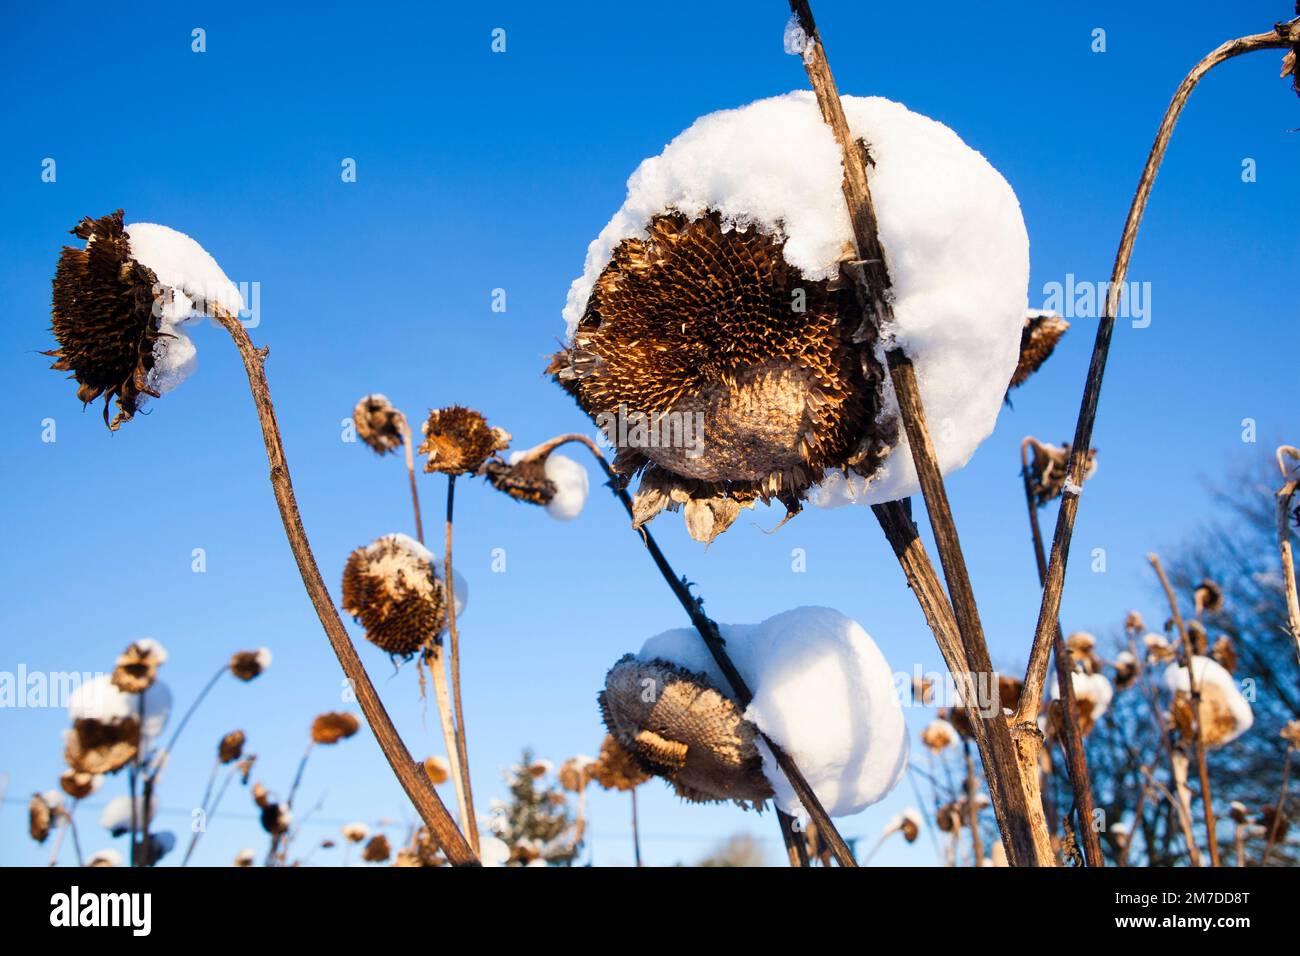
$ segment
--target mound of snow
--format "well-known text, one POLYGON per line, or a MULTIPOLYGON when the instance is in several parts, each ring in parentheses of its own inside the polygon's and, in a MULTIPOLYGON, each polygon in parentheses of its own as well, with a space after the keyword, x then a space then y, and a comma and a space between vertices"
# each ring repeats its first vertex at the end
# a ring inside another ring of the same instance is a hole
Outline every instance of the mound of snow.
MULTIPOLYGON (((834 610, 818 607, 804 607, 780 613, 756 625, 719 625, 730 657, 755 696, 744 716, 790 754, 831 816, 849 816, 880 800, 896 785, 905 770, 908 752, 906 729, 891 669, 876 644, 858 623, 834 610)), ((649 639, 636 656, 642 660, 663 659, 704 675, 720 690, 730 688, 695 629, 675 629, 649 639)), ((765 772, 783 811, 799 814, 800 803, 765 743, 759 740, 765 772)))

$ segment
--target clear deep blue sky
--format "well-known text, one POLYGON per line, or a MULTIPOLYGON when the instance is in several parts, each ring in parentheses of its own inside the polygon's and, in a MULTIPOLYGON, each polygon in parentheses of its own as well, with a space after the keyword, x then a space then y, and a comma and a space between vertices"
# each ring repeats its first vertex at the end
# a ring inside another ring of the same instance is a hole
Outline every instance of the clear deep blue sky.
MULTIPOLYGON (((27 4, 7 9, 0 37, 6 116, 0 171, 5 413, 0 419, 4 477, 0 670, 105 670, 129 641, 153 635, 172 651, 164 675, 182 706, 232 650, 267 644, 276 664, 251 686, 224 681, 195 719, 162 784, 162 827, 185 831, 219 735, 239 725, 260 757, 256 777, 286 790, 313 714, 339 706, 341 673, 303 592, 274 508, 256 419, 235 350, 215 329, 199 329, 200 371, 115 436, 36 351, 48 348, 49 284, 58 250, 78 218, 124 207, 128 221, 162 221, 196 237, 235 280, 261 283, 259 343, 272 347, 267 367, 301 509, 324 575, 334 592, 348 551, 384 532, 411 530, 401 464, 340 440, 340 424, 361 394, 382 390, 413 417, 453 401, 479 408, 526 446, 558 432, 591 427, 568 398, 539 373, 563 330, 559 312, 589 243, 623 199, 626 176, 699 115, 807 85, 799 61, 781 52, 784 3, 622 4, 318 5, 299 13, 264 4, 27 4), (206 29, 207 53, 191 53, 192 28, 206 29), (206 549, 207 573, 191 573, 191 550, 206 549), (507 53, 489 51, 495 27, 507 30, 507 53), (508 312, 490 311, 492 289, 506 289, 508 312), (343 158, 357 160, 357 183, 340 181, 343 158), (41 182, 44 158, 57 160, 57 183, 41 182), (45 418, 57 420, 57 442, 41 442, 45 418)), ((1131 606, 1154 608, 1144 553, 1183 541, 1210 513, 1204 484, 1259 448, 1242 443, 1242 419, 1255 418, 1261 444, 1295 432, 1294 349, 1300 102, 1277 77, 1281 54, 1259 53, 1219 68, 1193 96, 1159 179, 1130 273, 1152 287, 1150 327, 1117 329, 1096 438, 1102 467, 1085 495, 1063 609, 1067 628, 1107 629, 1131 606), (1089 572, 1091 549, 1106 549, 1106 573, 1089 572), (1257 182, 1242 182, 1243 159, 1256 160, 1257 182)), ((1107 278, 1120 228, 1158 119, 1185 70, 1223 39, 1267 29, 1290 3, 991 4, 959 13, 936 5, 818 1, 816 9, 842 91, 889 96, 947 123, 998 167, 1019 194, 1032 243, 1031 305, 1041 302, 1045 282, 1107 278), (1106 29, 1106 53, 1091 52, 1093 28, 1106 29)), ((472 591, 462 622, 467 720, 479 809, 504 792, 498 773, 526 744, 553 760, 597 748, 602 734, 595 699, 608 665, 655 633, 686 622, 613 501, 597 487, 581 519, 563 526, 474 482, 461 483, 457 559, 472 591), (496 548, 507 553, 506 573, 489 568, 496 548)), ((868 510, 809 511, 770 536, 777 512, 748 516, 704 553, 670 515, 652 526, 679 570, 697 583, 716 619, 748 623, 800 604, 826 604, 860 619, 898 670, 939 665, 933 643, 868 510), (791 572, 791 549, 807 551, 807 573, 791 572)), ((1064 441, 1071 434, 1095 324, 1083 318, 949 489, 997 665, 1021 671, 1038 605, 1015 458, 1023 434, 1064 441)), ((25 798, 56 783, 63 710, 0 710, 1 864, 44 862, 25 832, 25 798)), ((368 733, 312 758, 299 807, 325 799, 304 847, 348 820, 412 815, 368 733)), ((732 809, 683 806, 656 780, 641 791, 645 856, 655 865, 696 858, 727 833, 750 829, 778 856, 775 821, 732 809)), ((366 644, 361 653, 414 752, 440 752, 435 714, 422 715, 414 675, 366 644)), ((224 865, 239 846, 265 847, 245 791, 231 792, 197 859, 224 865)), ((591 857, 601 865, 631 860, 625 796, 593 794, 591 857)), ((893 813, 916 800, 907 784, 842 828, 869 841, 893 813)), ((87 852, 109 844, 95 824, 100 804, 126 786, 116 778, 79 815, 87 852)), ((442 507, 443 481, 421 481, 429 523, 442 507)), ((925 840, 879 860, 931 863, 925 840)))

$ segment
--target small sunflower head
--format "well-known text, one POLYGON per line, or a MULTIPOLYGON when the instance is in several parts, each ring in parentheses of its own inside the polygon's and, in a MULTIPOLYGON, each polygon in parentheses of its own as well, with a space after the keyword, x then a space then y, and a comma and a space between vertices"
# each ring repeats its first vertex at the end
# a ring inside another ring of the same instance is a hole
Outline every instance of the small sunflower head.
POLYGON ((1045 363, 1070 325, 1059 314, 1049 311, 1029 310, 1025 316, 1021 339, 1018 363, 1009 386, 1009 390, 1019 387, 1045 363))
POLYGON ((107 868, 118 867, 123 864, 123 857, 119 852, 110 848, 97 852, 88 859, 87 866, 93 868, 107 868))
POLYGON ((1224 597, 1222 589, 1218 584, 1205 577, 1194 589, 1194 601, 1195 611, 1198 616, 1203 613, 1216 614, 1223 610, 1224 604, 1224 597))
POLYGON ((311 728, 311 738, 314 743, 325 745, 333 745, 356 734, 360 726, 359 720, 355 715, 345 712, 327 712, 319 715, 314 719, 311 728))
MULTIPOLYGON (((1023 686, 1023 681, 1006 675, 998 675, 997 700, 982 700, 986 690, 979 685, 975 689, 980 698, 980 709, 982 713, 997 714, 1016 709, 1023 686)), ((970 714, 964 706, 953 706, 947 710, 947 719, 963 738, 971 739, 975 736, 970 714)))
POLYGON ((1226 635, 1220 635, 1214 643, 1210 651, 1210 657, 1218 663, 1230 674, 1235 672, 1238 661, 1238 656, 1233 641, 1226 635))
POLYGON ((232 865, 237 868, 249 868, 253 867, 256 859, 256 855, 254 850, 250 848, 244 848, 237 852, 232 865))
POLYGON ((511 437, 501 429, 490 427, 482 413, 462 406, 455 405, 432 411, 422 427, 424 439, 418 450, 426 456, 425 471, 442 473, 451 476, 477 473, 491 455, 507 448, 511 437))
POLYGON ((609 671, 600 702, 607 729, 644 769, 671 782, 679 795, 694 802, 734 800, 743 804, 759 804, 773 794, 762 768, 762 758, 756 746, 757 729, 742 717, 742 708, 735 700, 719 691, 703 676, 661 659, 642 661, 628 654, 609 671), (647 686, 654 689, 654 694, 646 694, 647 686))
POLYGON ((570 520, 581 512, 590 488, 586 469, 569 457, 552 451, 539 455, 517 452, 511 454, 507 460, 493 457, 482 468, 485 477, 494 488, 517 500, 545 507, 548 513, 558 520, 570 520))
POLYGON ((384 395, 376 393, 362 397, 354 407, 353 418, 357 436, 378 455, 384 455, 397 450, 405 441, 406 419, 384 395))
POLYGON ((293 819, 292 812, 287 804, 268 799, 260 805, 260 820, 262 828, 269 834, 273 836, 280 836, 288 832, 292 824, 293 819))
POLYGON ((1123 650, 1116 657, 1113 663, 1115 673, 1114 684, 1116 690, 1124 690, 1135 682, 1140 672, 1137 659, 1131 651, 1123 650))
POLYGON ((368 838, 370 834, 370 828, 367 824, 360 822, 353 822, 343 826, 341 831, 344 838, 347 842, 355 844, 360 843, 368 838))
POLYGON ((62 812, 62 802, 57 793, 50 792, 46 794, 34 794, 29 803, 29 836, 38 843, 44 843, 48 837, 52 827, 58 818, 58 814, 62 812))
POLYGON ((60 777, 60 785, 64 793, 76 800, 82 799, 96 792, 102 783, 102 776, 95 774, 84 773, 69 769, 63 772, 60 777))
POLYGON ((231 658, 229 668, 233 676, 244 682, 249 682, 259 676, 271 665, 272 657, 271 651, 266 646, 253 650, 236 652, 231 658))
POLYGON ((431 756, 424 761, 424 769, 432 784, 436 786, 447 782, 450 778, 450 767, 448 762, 445 758, 437 756, 431 756))
POLYGON ((1280 732, 1280 737, 1291 746, 1296 747, 1300 747, 1300 720, 1292 720, 1285 724, 1280 732))
POLYGON ((592 779, 593 768, 596 762, 593 758, 581 754, 568 759, 561 764, 558 774, 558 781, 564 790, 575 793, 583 792, 592 779))
POLYGON ((1131 636, 1136 636, 1146 630, 1146 625, 1140 612, 1136 610, 1130 610, 1125 617, 1124 628, 1125 632, 1131 636))
POLYGON ((1101 669, 1101 662, 1096 652, 1096 637, 1090 633, 1081 631, 1070 634, 1066 641, 1067 648, 1075 663, 1080 666, 1088 673, 1095 673, 1101 669))
POLYGON ((363 849, 362 856, 366 862, 386 862, 390 857, 392 852, 390 844, 386 836, 381 833, 372 837, 363 849))
POLYGON ((605 790, 629 791, 647 781, 651 775, 642 768, 612 734, 606 734, 601 746, 598 758, 591 768, 592 779, 605 790))
POLYGON ((218 747, 218 758, 220 763, 224 765, 233 763, 241 759, 246 738, 245 733, 241 730, 234 730, 223 736, 218 747))
MULTIPOLYGON (((1026 443, 1032 450, 1032 457, 1028 466, 1031 491, 1036 506, 1042 506, 1059 497, 1066 488, 1068 463, 1072 447, 1070 443, 1059 446, 1040 442, 1032 438, 1026 438, 1026 443)), ((1091 479, 1097 470, 1096 449, 1089 449, 1083 475, 1084 481, 1091 479)))
POLYGON ((946 720, 939 718, 934 720, 923 729, 920 735, 921 742, 934 754, 940 753, 958 741, 958 733, 952 724, 946 720))
POLYGON ((157 675, 157 670, 167 659, 167 653, 160 643, 152 639, 147 638, 129 645, 117 660, 116 666, 111 678, 114 686, 125 693, 137 694, 143 692, 153 685, 157 675))
POLYGON ((393 655, 407 659, 429 642, 437 640, 447 624, 446 590, 431 553, 416 541, 401 533, 381 537, 367 546, 353 551, 345 566, 342 589, 343 608, 365 628, 367 640, 393 655))

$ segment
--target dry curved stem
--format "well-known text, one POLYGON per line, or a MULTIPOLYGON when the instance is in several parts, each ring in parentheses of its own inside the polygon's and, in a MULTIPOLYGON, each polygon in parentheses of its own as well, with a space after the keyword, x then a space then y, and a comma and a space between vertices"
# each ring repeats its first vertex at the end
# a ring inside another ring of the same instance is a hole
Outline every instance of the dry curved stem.
MULTIPOLYGON (((649 530, 643 526, 636 531, 661 574, 688 615, 743 708, 752 701, 753 694, 730 658, 717 625, 703 612, 701 599, 692 595, 687 581, 675 573, 649 530)), ((850 848, 836 829, 817 796, 789 754, 767 735, 761 734, 763 739, 805 810, 830 848, 841 867, 856 867, 857 863, 850 848)), ((630 518, 634 516, 633 504, 623 485, 623 480, 613 471, 601 450, 591 438, 579 433, 568 433, 548 440, 524 453, 522 460, 540 457, 569 442, 580 444, 587 448, 607 476, 607 485, 619 500, 630 518)))
POLYGON ((1045 649, 1051 645, 1059 614, 1070 544, 1096 418, 1102 382, 1119 305, 1137 232, 1159 169, 1176 124, 1190 94, 1206 73, 1226 60, 1254 51, 1286 48, 1300 42, 1300 19, 1276 25, 1273 31, 1227 41, 1198 62, 1179 85, 1163 117, 1143 171, 1123 229, 1109 285, 1106 306, 1097 331, 1066 471, 1067 476, 1055 527, 1047 575, 1037 622, 1031 659, 1038 661, 1039 682, 1047 667, 1045 649))
MULTIPOLYGON (((1063 714, 1061 735, 1069 777, 1075 801, 1076 832, 1082 835, 1085 863, 1092 868, 1105 866, 1098 833, 1093 824, 1095 806, 1086 756, 1080 732, 1076 696, 1074 691, 1071 658, 1065 645, 1062 630, 1058 621, 1055 631, 1053 649, 1063 714)), ((1039 583, 1041 588, 1046 572, 1046 561, 1028 457, 1029 447, 1040 444, 1033 437, 1026 437, 1021 444, 1021 471, 1039 583)), ((1025 686, 1018 705, 1018 721, 1030 720, 1033 715, 1024 709, 1031 704, 1036 710, 1042 691, 1041 686, 1030 694, 1030 677, 1039 672, 1031 658, 1026 675, 1025 686)))
POLYGON ((1296 646, 1297 657, 1300 661, 1300 598, 1298 594, 1289 520, 1293 498, 1300 484, 1300 449, 1290 445, 1281 445, 1276 452, 1276 458, 1284 483, 1276 494, 1275 514, 1279 549, 1283 573, 1283 583, 1287 608, 1289 630, 1296 646), (1289 467, 1283 461, 1288 457, 1295 463, 1289 467))
POLYGON ((458 741, 453 718, 446 674, 446 664, 441 643, 434 643, 428 662, 434 689, 435 699, 449 764, 450 775, 456 794, 461 827, 464 833, 474 829, 468 801, 464 792, 464 773, 461 765, 458 741))
POLYGON ((451 675, 451 687, 455 721, 455 742, 458 759, 463 809, 469 842, 475 853, 479 853, 479 838, 474 809, 461 690, 459 636, 456 620, 456 604, 452 554, 455 475, 449 473, 446 509, 444 571, 444 585, 447 592, 447 616, 450 651, 449 660, 451 675))
POLYGON ((422 767, 414 761, 388 715, 335 608, 310 547, 297 505, 263 366, 268 350, 255 348, 242 324, 224 309, 214 308, 214 320, 231 335, 245 368, 261 428, 270 470, 270 479, 287 538, 311 602, 377 742, 406 793, 452 865, 478 865, 478 861, 437 794, 422 767))
POLYGON ((1213 808, 1206 755, 1201 723, 1201 687, 1194 668, 1195 649, 1188 637, 1184 621, 1174 593, 1157 555, 1153 553, 1147 556, 1159 579, 1168 601, 1179 636, 1188 670, 1189 690, 1194 752, 1197 762, 1202 801, 1205 814, 1209 855, 1212 867, 1220 866, 1215 814, 1213 808))

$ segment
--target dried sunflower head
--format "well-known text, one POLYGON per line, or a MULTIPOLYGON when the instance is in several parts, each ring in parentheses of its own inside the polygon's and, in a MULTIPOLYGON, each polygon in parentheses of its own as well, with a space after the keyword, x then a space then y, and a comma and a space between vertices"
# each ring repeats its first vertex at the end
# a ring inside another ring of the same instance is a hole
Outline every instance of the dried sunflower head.
POLYGON ((1045 363, 1070 325, 1059 314, 1050 311, 1029 310, 1025 316, 1021 339, 1019 361, 1007 390, 1019 387, 1045 363))
POLYGON ((87 862, 87 867, 98 868, 109 868, 121 866, 123 862, 123 858, 119 852, 111 848, 96 852, 87 862))
POLYGON ((1208 645, 1208 633, 1205 627, 1199 620, 1192 619, 1185 622, 1186 635, 1191 648, 1190 653, 1203 657, 1207 653, 1208 645))
POLYGON ((233 865, 238 868, 250 868, 254 865, 256 857, 255 851, 250 848, 246 848, 241 850, 236 854, 233 865))
POLYGON ((445 758, 437 756, 431 756, 424 761, 424 769, 430 780, 435 786, 447 782, 450 778, 450 767, 448 762, 445 758))
POLYGON ((292 824, 292 812, 287 804, 267 799, 261 806, 260 821, 264 830, 273 836, 279 836, 287 833, 292 824))
MULTIPOLYGON (((1066 488, 1068 460, 1071 454, 1071 443, 1060 446, 1042 443, 1031 437, 1025 439, 1025 445, 1032 449, 1032 457, 1028 466, 1031 491, 1036 505, 1040 507, 1060 496, 1066 488)), ((1096 449, 1089 449, 1083 477, 1085 482, 1093 477, 1097 469, 1096 449)))
POLYGON ((491 455, 508 447, 510 435, 502 430, 489 426, 484 416, 477 411, 456 405, 432 411, 422 427, 424 439, 418 450, 427 456, 425 471, 442 473, 451 476, 477 473, 491 455))
POLYGON ((1222 589, 1218 584, 1205 577, 1194 589, 1194 600, 1195 612, 1198 616, 1203 613, 1216 614, 1223 610, 1224 604, 1224 597, 1222 589))
POLYGON ((64 757, 68 767, 77 772, 92 774, 114 773, 125 766, 134 758, 140 743, 140 722, 134 717, 106 720, 87 717, 76 719, 66 736, 64 757))
POLYGON ((940 718, 934 720, 923 729, 920 735, 921 742, 933 753, 938 754, 957 742, 958 734, 955 728, 949 721, 940 718))
POLYGON ((738 508, 776 499, 795 513, 808 490, 830 470, 851 468, 863 475, 872 474, 896 439, 896 425, 880 425, 882 367, 875 356, 875 331, 862 327, 854 293, 847 284, 831 280, 811 281, 785 260, 782 238, 759 230, 727 229, 716 212, 691 220, 675 212, 652 218, 645 239, 623 239, 595 283, 569 348, 553 357, 549 370, 597 422, 618 449, 613 469, 628 476, 643 475, 638 496, 638 522, 696 501, 689 529, 697 539, 709 540, 732 522, 738 508))
POLYGON ((387 837, 383 834, 376 834, 366 845, 362 854, 363 859, 368 862, 385 862, 391 857, 391 848, 387 837))
POLYGON ((85 773, 69 769, 60 774, 60 785, 64 793, 75 799, 83 799, 97 791, 102 783, 102 775, 85 773))
POLYGON ((598 758, 591 768, 591 778, 605 790, 629 791, 647 781, 651 775, 640 767, 629 752, 624 748, 612 734, 607 734, 602 742, 598 758))
POLYGON ((570 792, 578 793, 584 790, 591 781, 594 766, 596 762, 593 758, 581 754, 568 759, 561 764, 558 774, 558 781, 563 789, 570 792))
POLYGON ((363 396, 354 407, 353 416, 357 436, 377 454, 381 456, 399 449, 405 440, 406 420, 403 414, 390 403, 386 396, 377 393, 363 396))
POLYGON ((332 745, 357 733, 361 725, 355 715, 345 712, 327 712, 317 716, 312 723, 311 732, 311 739, 315 744, 332 745))
POLYGON ((1210 650, 1210 657, 1217 662, 1229 673, 1233 673, 1236 669, 1238 658, 1234 643, 1227 635, 1220 635, 1210 650))
POLYGON ((608 672, 600 703, 607 729, 644 769, 669 781, 681 797, 696 802, 732 800, 745 804, 759 804, 772 795, 772 789, 762 771, 762 758, 756 746, 757 728, 743 718, 740 704, 711 685, 706 677, 660 659, 644 661, 627 654, 608 672))
POLYGON ((545 507, 550 515, 559 520, 569 520, 581 513, 589 488, 587 472, 579 463, 553 450, 542 454, 515 452, 506 460, 495 457, 483 464, 482 473, 494 488, 517 500, 545 507))
POLYGON ((1142 615, 1136 610, 1130 610, 1127 614, 1125 619, 1124 626, 1125 632, 1131 635, 1135 636, 1147 629, 1142 615))
POLYGON ((88 243, 84 248, 63 247, 53 281, 52 330, 60 348, 46 354, 56 359, 51 368, 71 372, 78 383, 78 397, 86 404, 104 395, 104 419, 112 431, 132 418, 147 396, 157 398, 181 382, 195 366, 195 348, 182 328, 192 315, 219 307, 234 316, 244 307, 240 294, 206 251, 189 237, 163 226, 141 222, 125 227, 122 209, 98 219, 84 218, 71 232, 88 243), (108 416, 108 402, 115 399, 118 411, 110 423, 108 416))
POLYGON ((161 644, 151 639, 144 639, 130 645, 117 659, 116 666, 111 678, 114 686, 125 693, 139 694, 152 686, 157 676, 157 670, 167 659, 167 655, 161 644))
POLYGON ((1128 649, 1117 654, 1114 663, 1115 676, 1114 685, 1116 690, 1123 690, 1132 685, 1136 679, 1139 673, 1137 658, 1128 649))
POLYGON ((218 747, 218 759, 221 764, 228 764, 238 761, 242 757, 246 736, 242 730, 234 730, 223 736, 218 747))
POLYGON ((343 826, 341 831, 344 838, 350 843, 356 844, 365 840, 370 834, 370 827, 364 823, 358 822, 354 822, 343 826))
MULTIPOLYGON (((1006 675, 998 675, 998 700, 995 704, 991 699, 981 704, 982 709, 1004 713, 1008 710, 1014 711, 1018 705, 1020 695, 1023 688, 1023 681, 1006 675)), ((947 719, 963 738, 974 739, 974 731, 969 714, 964 706, 954 706, 947 709, 947 719)), ((975 687, 982 702, 985 692, 984 687, 975 687)))
POLYGON ((251 681, 257 677, 270 666, 272 659, 272 653, 268 648, 262 647, 255 650, 237 652, 231 657, 229 668, 233 676, 242 681, 247 682, 251 681))
POLYGON ((365 628, 366 639, 393 655, 408 658, 429 642, 437 640, 447 624, 446 591, 431 553, 406 535, 394 534, 382 537, 352 552, 345 567, 342 586, 343 608, 365 628))
POLYGON ((1070 634, 1066 641, 1067 648, 1075 663, 1079 665, 1089 674, 1098 672, 1101 668, 1101 661, 1096 652, 1096 637, 1088 632, 1081 631, 1070 634))
POLYGON ((53 824, 61 810, 61 801, 50 801, 49 795, 33 794, 29 804, 29 833, 32 839, 39 843, 44 843, 48 837, 53 824))
POLYGON ((1286 723, 1280 731, 1280 735, 1282 739, 1292 746, 1300 746, 1300 720, 1294 720, 1286 723))

